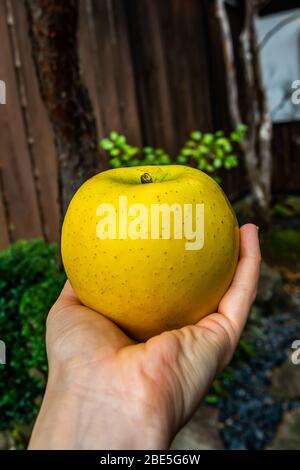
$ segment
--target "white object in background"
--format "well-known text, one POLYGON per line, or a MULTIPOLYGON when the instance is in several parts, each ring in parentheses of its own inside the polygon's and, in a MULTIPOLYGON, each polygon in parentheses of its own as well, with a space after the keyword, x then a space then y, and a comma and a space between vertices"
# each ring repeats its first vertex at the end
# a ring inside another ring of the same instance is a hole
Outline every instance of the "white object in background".
POLYGON ((6 85, 4 81, 2 80, 0 80, 0 104, 6 104, 6 85))
POLYGON ((0 364, 6 364, 6 346, 4 342, 5 341, 0 340, 0 364))
POLYGON ((280 123, 300 120, 300 105, 294 101, 297 93, 293 85, 300 77, 300 8, 293 10, 289 10, 274 14, 259 17, 256 22, 256 26, 257 32, 264 86, 266 92, 269 110, 273 123, 280 123))

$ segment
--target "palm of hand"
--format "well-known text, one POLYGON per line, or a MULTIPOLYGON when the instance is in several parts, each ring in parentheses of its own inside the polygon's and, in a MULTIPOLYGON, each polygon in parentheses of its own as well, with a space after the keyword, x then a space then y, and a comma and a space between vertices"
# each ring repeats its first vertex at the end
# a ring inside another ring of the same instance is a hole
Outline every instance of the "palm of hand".
POLYGON ((241 228, 241 251, 240 260, 232 286, 221 301, 218 311, 201 320, 198 324, 177 330, 166 332, 143 343, 137 343, 128 337, 112 322, 101 315, 81 305, 68 282, 61 296, 49 314, 47 329, 47 345, 50 368, 53 362, 65 362, 70 373, 70 381, 75 376, 79 389, 92 382, 85 377, 93 375, 92 388, 85 392, 109 397, 105 406, 123 407, 125 401, 128 413, 134 419, 138 419, 139 410, 143 409, 154 421, 159 420, 165 428, 177 429, 184 424, 197 407, 211 383, 216 373, 227 364, 233 353, 246 319, 248 310, 255 296, 260 257, 256 227, 248 225, 241 228), (78 376, 83 378, 78 385, 78 376))

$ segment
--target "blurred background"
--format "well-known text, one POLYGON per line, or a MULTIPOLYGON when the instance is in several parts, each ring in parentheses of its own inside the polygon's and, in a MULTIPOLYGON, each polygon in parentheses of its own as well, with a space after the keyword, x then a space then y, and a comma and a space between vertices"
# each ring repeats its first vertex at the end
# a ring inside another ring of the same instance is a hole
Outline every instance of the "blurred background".
POLYGON ((300 449, 300 336, 300 6, 298 1, 256 0, 51 0, 0 0, 0 327, 0 449, 20 449, 25 447, 43 394, 47 372, 44 341, 45 319, 65 280, 59 257, 60 228, 65 209, 76 188, 95 172, 111 168, 144 164, 185 164, 201 169, 218 180, 234 206, 240 223, 255 222, 260 226, 263 261, 258 295, 247 327, 231 365, 215 381, 204 403, 174 441, 173 449, 300 449))

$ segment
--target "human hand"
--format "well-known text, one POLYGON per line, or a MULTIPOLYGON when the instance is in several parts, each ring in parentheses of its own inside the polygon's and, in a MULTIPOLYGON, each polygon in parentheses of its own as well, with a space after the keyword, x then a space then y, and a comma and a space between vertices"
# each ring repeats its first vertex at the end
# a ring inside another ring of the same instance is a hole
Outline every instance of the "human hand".
POLYGON ((129 338, 111 321, 80 303, 68 282, 48 315, 46 340, 49 366, 48 383, 42 406, 33 432, 29 449, 166 449, 179 429, 187 422, 199 405, 217 373, 223 369, 231 359, 246 321, 250 307, 255 298, 260 264, 260 253, 257 229, 253 224, 246 224, 240 230, 240 258, 232 284, 220 303, 218 311, 204 318, 197 323, 177 330, 165 332, 142 343, 138 343, 129 338))

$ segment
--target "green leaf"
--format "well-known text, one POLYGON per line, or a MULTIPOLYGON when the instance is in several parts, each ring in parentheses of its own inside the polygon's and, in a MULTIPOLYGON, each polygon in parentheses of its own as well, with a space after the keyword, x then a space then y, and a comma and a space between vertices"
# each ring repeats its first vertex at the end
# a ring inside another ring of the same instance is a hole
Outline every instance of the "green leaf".
POLYGON ((189 161, 188 160, 187 156, 180 154, 182 155, 178 155, 176 158, 176 161, 180 164, 185 164, 189 161))
POLYGON ((114 146, 114 144, 108 139, 106 138, 101 140, 100 145, 103 148, 101 149, 107 150, 111 150, 114 146))
POLYGON ((189 148, 194 148, 195 146, 195 142, 193 140, 189 140, 184 144, 184 148, 188 147, 189 148))
POLYGON ((132 159, 134 160, 131 160, 128 162, 128 166, 132 167, 136 166, 140 166, 140 165, 144 164, 143 161, 141 161, 137 159, 132 159))
POLYGON ((224 144, 224 140, 225 141, 227 140, 223 137, 219 137, 221 138, 217 138, 215 141, 215 145, 218 146, 223 147, 224 144))
POLYGON ((184 148, 181 152, 181 155, 188 156, 194 155, 193 154, 193 150, 188 148, 184 148))
POLYGON ((232 146, 229 142, 223 145, 224 152, 225 151, 227 153, 228 153, 232 152, 233 148, 232 150, 232 146))
POLYGON ((201 155, 208 154, 210 151, 208 147, 204 145, 200 145, 198 148, 198 152, 199 151, 201 155))
POLYGON ((203 170, 205 169, 206 165, 207 164, 206 159, 202 158, 200 158, 197 166, 198 169, 203 170))
POLYGON ((143 152, 146 154, 152 154, 154 150, 153 147, 148 146, 143 148, 143 152))
POLYGON ((121 146, 122 153, 123 152, 127 154, 130 154, 131 150, 136 147, 133 147, 125 143, 123 146, 121 146))
POLYGON ((237 128, 237 131, 241 134, 245 134, 248 128, 248 126, 244 124, 240 124, 237 128))
POLYGON ((119 135, 117 132, 113 131, 110 133, 110 138, 112 141, 116 141, 118 139, 119 135))
POLYGON ((130 157, 131 157, 137 154, 140 150, 139 148, 135 147, 130 147, 130 148, 126 150, 127 155, 130 157))
POLYGON ((223 163, 222 161, 223 160, 219 158, 215 158, 213 162, 213 166, 217 169, 221 168, 223 163))
POLYGON ((230 135, 231 140, 234 142, 240 142, 240 136, 238 132, 234 131, 232 131, 230 135))
POLYGON ((121 162, 120 158, 116 157, 110 160, 110 164, 113 168, 117 168, 122 166, 122 162, 121 162))
POLYGON ((208 395, 205 397, 205 401, 208 405, 209 404, 213 405, 218 403, 219 401, 219 397, 216 395, 208 395))
POLYGON ((170 159, 169 155, 165 154, 161 156, 160 159, 160 164, 165 165, 169 164, 171 163, 171 159, 170 159))
POLYGON ((236 128, 230 135, 232 141, 235 142, 242 142, 244 139, 248 128, 246 125, 242 124, 236 128))
POLYGON ((221 130, 219 130, 215 132, 215 137, 223 137, 224 136, 224 132, 221 130))
POLYGON ((233 155, 231 156, 233 167, 237 167, 238 165, 238 157, 235 155, 233 155))
POLYGON ((153 154, 147 154, 144 160, 145 164, 153 164, 156 160, 156 156, 153 154))
POLYGON ((121 155, 120 154, 120 149, 116 148, 114 148, 110 151, 110 155, 114 157, 115 156, 121 155))
POLYGON ((232 164, 230 160, 231 159, 227 159, 224 161, 224 165, 225 169, 229 170, 230 169, 232 168, 232 164))
POLYGON ((232 146, 230 142, 227 138, 218 138, 215 143, 217 144, 215 145, 224 150, 224 152, 229 153, 232 151, 232 146))
POLYGON ((199 131, 195 131, 197 130, 193 131, 192 131, 190 135, 192 139, 196 141, 200 141, 202 137, 202 133, 199 131))
POLYGON ((213 173, 214 169, 214 168, 211 164, 207 164, 205 168, 205 172, 206 171, 209 173, 213 173))
POLYGON ((203 138, 202 141, 204 145, 209 145, 213 142, 214 138, 213 134, 209 133, 206 133, 203 138))
POLYGON ((116 141, 116 144, 121 147, 125 145, 126 143, 126 137, 122 135, 118 136, 118 137, 116 141))
POLYGON ((214 151, 216 157, 220 159, 223 159, 225 155, 222 147, 218 147, 220 148, 216 148, 214 151))

